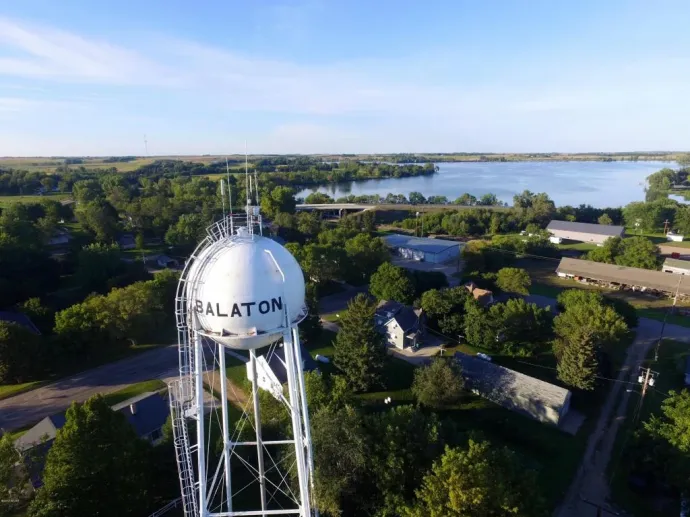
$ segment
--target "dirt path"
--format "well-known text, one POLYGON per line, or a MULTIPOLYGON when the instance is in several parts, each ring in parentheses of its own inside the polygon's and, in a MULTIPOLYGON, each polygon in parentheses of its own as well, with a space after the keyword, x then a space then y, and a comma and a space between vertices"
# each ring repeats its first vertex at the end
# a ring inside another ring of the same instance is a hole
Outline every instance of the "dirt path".
MULTIPOLYGON (((227 379, 227 396, 230 403, 242 408, 248 400, 247 394, 238 386, 229 379, 227 379)), ((209 371, 204 373, 204 383, 209 389, 210 387, 212 393, 220 393, 220 381, 219 370, 209 371)))
MULTIPOLYGON (((609 506, 609 480, 607 476, 607 468, 619 428, 625 418, 631 393, 625 390, 630 386, 621 382, 613 382, 595 428, 589 439, 581 464, 562 504, 555 513, 555 517, 597 517, 597 504, 606 509, 614 510, 609 506)), ((618 380, 635 382, 639 366, 659 337, 661 326, 660 322, 641 318, 636 338, 629 348, 624 364, 618 376, 618 380)), ((667 325, 666 337, 690 342, 690 329, 672 326, 670 333, 667 325)))

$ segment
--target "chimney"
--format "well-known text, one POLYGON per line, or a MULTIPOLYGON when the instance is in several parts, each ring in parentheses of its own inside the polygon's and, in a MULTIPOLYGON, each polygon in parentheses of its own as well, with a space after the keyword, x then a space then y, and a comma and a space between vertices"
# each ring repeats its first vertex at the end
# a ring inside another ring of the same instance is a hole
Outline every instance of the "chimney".
POLYGON ((134 415, 137 413, 137 408, 136 403, 133 403, 129 406, 131 414, 134 415))

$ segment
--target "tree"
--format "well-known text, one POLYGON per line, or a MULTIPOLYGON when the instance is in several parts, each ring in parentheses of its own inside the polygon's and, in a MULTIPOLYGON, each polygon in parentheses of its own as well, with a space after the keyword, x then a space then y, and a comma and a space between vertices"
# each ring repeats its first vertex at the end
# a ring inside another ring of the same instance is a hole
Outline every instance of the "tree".
POLYGON ((366 233, 360 233, 345 242, 345 250, 349 259, 351 260, 352 267, 347 268, 348 276, 348 280, 355 282, 365 282, 369 280, 371 276, 381 265, 389 260, 390 256, 388 249, 382 239, 378 237, 373 237, 366 233))
POLYGON ((182 214, 176 222, 169 227, 165 234, 165 241, 168 245, 182 247, 180 248, 193 249, 204 236, 205 231, 208 221, 205 221, 201 214, 197 213, 190 213, 188 214, 182 214))
POLYGON ((615 263, 622 266, 642 268, 655 270, 659 268, 660 263, 659 256, 659 248, 649 239, 644 237, 637 236, 622 240, 620 248, 620 254, 615 259, 615 263))
POLYGON ((18 310, 27 315, 38 328, 43 335, 51 332, 54 325, 54 316, 55 314, 53 310, 41 304, 41 300, 37 297, 33 297, 28 299, 19 305, 18 310))
POLYGON ((18 324, 0 321, 0 383, 20 383, 29 381, 37 377, 41 370, 43 353, 40 346, 40 337, 18 324))
POLYGON ((343 371, 351 388, 355 391, 366 391, 382 383, 382 375, 386 359, 386 352, 383 335, 376 330, 374 319, 376 304, 360 292, 348 305, 348 309, 342 313, 340 319, 341 329, 336 336, 334 357, 336 366, 343 371))
POLYGON ((456 336, 463 331, 465 312, 465 303, 472 298, 469 292, 464 286, 457 286, 455 287, 441 290, 433 289, 423 292, 421 299, 421 306, 428 318, 428 325, 433 328, 437 328, 446 335, 456 336))
POLYGON ((315 237, 320 231, 322 227, 322 221, 319 213, 314 211, 315 212, 299 212, 296 217, 297 225, 296 223, 297 229, 300 233, 309 238, 315 237))
POLYGON ((491 193, 487 193, 487 194, 482 195, 478 202, 477 203, 478 205, 487 206, 494 206, 498 204, 498 199, 496 195, 491 193))
POLYGON ((321 284, 341 278, 343 267, 345 260, 345 251, 334 246, 326 246, 310 243, 301 248, 296 256, 299 263, 308 279, 318 284, 321 284))
POLYGON ((463 205, 468 206, 475 205, 477 201, 476 197, 468 193, 464 193, 454 201, 454 204, 463 205))
POLYGON ((488 311, 482 309, 475 300, 469 299, 465 305, 464 332, 466 342, 472 346, 486 349, 495 348, 498 337, 498 324, 491 317, 488 311))
POLYGON ((333 198, 324 193, 316 191, 311 193, 306 197, 304 202, 307 204, 323 204, 334 203, 333 198))
POLYGON ((148 443, 138 438, 122 413, 112 411, 102 397, 98 395, 81 404, 73 403, 67 412, 65 425, 59 430, 47 457, 43 474, 43 483, 29 509, 28 516, 33 517, 51 517, 61 515, 92 515, 94 508, 100 508, 103 515, 120 516, 138 516, 146 513, 149 508, 147 491, 150 484, 148 458, 151 450, 148 443))
POLYGON ((588 252, 586 256, 587 260, 612 264, 615 263, 616 259, 620 254, 623 240, 619 237, 609 237, 604 241, 603 246, 599 246, 588 252))
POLYGON ((426 201, 426 199, 421 193, 417 192, 411 192, 408 197, 410 204, 416 205, 417 204, 424 204, 426 201))
POLYGON ((635 441, 631 453, 634 472, 650 475, 660 483, 667 483, 682 493, 688 493, 690 487, 690 392, 685 389, 679 392, 670 391, 668 397, 662 402, 661 415, 652 415, 635 437, 635 441))
POLYGON ((518 268, 503 268, 498 271, 497 276, 496 284, 502 291, 516 293, 525 295, 529 295, 529 288, 531 284, 531 280, 529 275, 526 270, 518 268))
POLYGON ((611 225, 614 223, 613 222, 610 216, 607 213, 603 213, 598 219, 598 224, 603 225, 611 225))
POLYGON ((453 359, 434 358, 428 366, 417 368, 414 373, 414 378, 411 391, 421 404, 434 408, 442 408, 451 405, 460 398, 464 386, 464 382, 460 368, 453 359))
POLYGON ((370 291, 373 296, 380 300, 392 300, 407 304, 412 302, 415 293, 413 284, 409 277, 404 269, 385 262, 379 266, 375 273, 371 276, 370 283, 370 291))
POLYGON ((108 281, 112 278, 122 273, 124 265, 119 247, 115 244, 110 244, 94 243, 83 248, 79 253, 77 259, 77 267, 76 276, 85 292, 104 292, 107 288, 108 281))
POLYGON ((79 206, 76 213, 77 219, 85 230, 94 236, 97 241, 102 242, 112 242, 116 237, 119 231, 118 218, 118 212, 111 204, 102 199, 98 199, 79 206))
POLYGON ((388 411, 375 412, 365 417, 364 424, 371 442, 368 469, 376 489, 373 505, 376 509, 375 515, 382 517, 396 517, 400 515, 400 508, 408 505, 414 495, 414 489, 419 487, 425 473, 442 450, 439 421, 434 413, 428 414, 411 405, 392 407, 388 411))
POLYGON ((542 308, 533 303, 527 303, 523 298, 511 299, 506 302, 493 305, 488 311, 488 321, 492 322, 497 331, 496 339, 491 348, 497 349, 509 355, 531 356, 550 340, 552 335, 552 319, 550 308, 542 308))
POLYGON ((0 499, 2 506, 0 506, 0 513, 3 517, 17 515, 20 508, 24 506, 28 497, 31 492, 30 480, 28 470, 26 466, 26 459, 20 451, 15 448, 14 439, 10 433, 5 433, 0 439, 0 499))
POLYGON ((424 478, 421 488, 416 491, 416 501, 412 507, 402 509, 402 515, 406 517, 479 517, 517 515, 527 517, 535 517, 544 515, 544 504, 540 493, 536 472, 525 467, 519 457, 512 451, 504 447, 498 447, 487 441, 477 441, 470 439, 466 448, 448 448, 424 478))
POLYGON ((264 193, 261 197, 261 211, 268 217, 272 217, 281 212, 294 214, 296 207, 296 201, 294 196, 294 192, 290 187, 279 186, 274 188, 268 193, 264 193))
POLYGON ((140 231, 139 233, 137 233, 135 237, 135 241, 136 249, 140 251, 144 249, 145 245, 145 241, 144 236, 140 231))
POLYGON ((358 506, 363 498, 361 488, 367 479, 367 463, 370 456, 369 443, 361 417, 351 406, 336 410, 326 408, 316 412, 311 419, 314 456, 314 497, 317 508, 323 513, 331 515, 357 515, 358 506))
POLYGON ((318 300, 316 294, 316 286, 311 283, 307 283, 306 288, 306 304, 308 309, 308 313, 305 319, 299 324, 300 338, 303 341, 307 344, 309 344, 320 337, 323 329, 319 315, 318 300))
POLYGON ((565 383, 570 386, 584 390, 594 390, 598 368, 597 350, 591 338, 583 337, 581 341, 569 341, 564 344, 560 358, 557 365, 558 378, 565 383))

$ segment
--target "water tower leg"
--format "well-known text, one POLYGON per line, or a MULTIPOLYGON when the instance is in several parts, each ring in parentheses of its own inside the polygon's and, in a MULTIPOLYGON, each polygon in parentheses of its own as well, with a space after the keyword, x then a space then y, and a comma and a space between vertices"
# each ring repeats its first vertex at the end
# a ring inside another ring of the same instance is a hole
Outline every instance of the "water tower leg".
POLYGON ((257 451, 258 459, 257 463, 258 469, 258 477, 260 488, 261 508, 264 513, 266 510, 266 486, 262 436, 260 403, 259 402, 258 382, 256 364, 257 359, 255 350, 250 350, 250 365, 251 373, 252 393, 254 409, 254 420, 256 433, 257 451))
POLYGON ((194 330, 194 351, 195 357, 194 362, 195 398, 197 425, 197 445, 198 473, 199 479, 198 483, 199 493, 198 499, 200 515, 205 516, 207 512, 206 489, 206 470, 205 449, 204 416, 203 356, 202 341, 198 333, 194 330))
POLYGON ((296 357, 295 348, 295 341, 293 338, 293 333, 296 329, 290 328, 283 333, 289 395, 296 455, 296 460, 300 493, 302 517, 311 517, 311 506, 307 467, 305 459, 304 429, 302 428, 300 393, 298 383, 296 361, 301 361, 301 354, 296 357))
MULTIPOLYGON (((314 467, 311 431, 304 378, 303 365, 302 365, 300 341, 298 328, 294 328, 293 332, 294 354, 296 358, 297 374, 297 378, 299 386, 301 404, 302 422, 304 426, 305 436, 306 464, 308 471, 309 486, 311 498, 310 499, 313 505, 314 477, 314 467)), ((318 517, 319 515, 318 511, 315 511, 315 515, 318 517)))
POLYGON ((231 463, 230 444, 231 436, 229 430, 229 418, 227 388, 226 355, 225 347, 218 343, 219 356, 221 399, 222 421, 223 437, 224 465, 227 511, 231 513, 232 509, 231 474, 231 463))

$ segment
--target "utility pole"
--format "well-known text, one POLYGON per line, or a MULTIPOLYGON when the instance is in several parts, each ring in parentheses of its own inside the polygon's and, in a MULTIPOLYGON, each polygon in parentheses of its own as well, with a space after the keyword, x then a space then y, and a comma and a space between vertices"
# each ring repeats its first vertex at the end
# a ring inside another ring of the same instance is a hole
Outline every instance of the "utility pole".
POLYGON ((651 368, 640 367, 639 371, 638 380, 642 385, 641 395, 636 412, 635 411, 634 422, 635 424, 639 418, 645 395, 649 386, 654 386, 659 373, 651 370, 651 368))
POLYGON ((664 222, 664 234, 666 235, 668 232, 670 222, 669 222, 667 218, 664 222))

